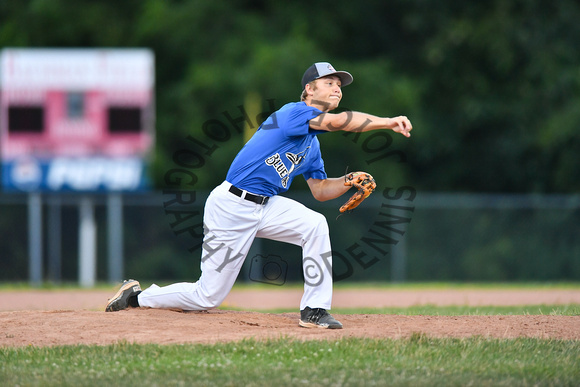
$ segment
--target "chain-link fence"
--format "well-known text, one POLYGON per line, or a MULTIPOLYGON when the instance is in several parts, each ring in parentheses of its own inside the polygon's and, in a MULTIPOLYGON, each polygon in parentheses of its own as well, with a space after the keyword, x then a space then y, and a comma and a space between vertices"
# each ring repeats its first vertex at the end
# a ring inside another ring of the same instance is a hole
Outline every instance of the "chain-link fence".
MULTIPOLYGON (((404 189, 394 192, 375 193, 354 212, 337 217, 342 198, 322 203, 314 201, 309 193, 297 192, 289 195, 326 216, 330 227, 333 250, 334 281, 540 281, 580 280, 580 195, 500 195, 419 193, 404 189)), ((122 276, 145 280, 166 281, 195 281, 200 273, 199 266, 201 254, 203 205, 208 192, 187 193, 195 195, 195 200, 175 200, 176 192, 122 195, 122 276)), ((79 195, 42 195, 41 276, 43 281, 58 282, 77 282, 79 275, 79 195)), ((0 255, 2 266, 0 282, 28 282, 30 273, 29 214, 29 200, 26 194, 1 194, 0 199, 0 255)), ((238 281, 255 281, 280 285, 286 282, 299 282, 303 280, 300 247, 272 241, 257 239, 250 251, 238 281)), ((94 205, 97 234, 96 276, 98 281, 118 281, 109 274, 110 236, 107 232, 108 203, 106 195, 91 196, 94 205)))

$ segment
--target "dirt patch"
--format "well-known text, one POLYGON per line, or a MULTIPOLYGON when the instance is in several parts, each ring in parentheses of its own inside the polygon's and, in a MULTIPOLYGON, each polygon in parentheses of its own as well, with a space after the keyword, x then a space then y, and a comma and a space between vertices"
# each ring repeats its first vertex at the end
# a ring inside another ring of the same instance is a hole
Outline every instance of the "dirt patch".
POLYGON ((477 336, 501 338, 528 337, 580 340, 580 319, 575 316, 411 316, 385 315, 335 315, 346 327, 340 330, 306 329, 298 326, 299 313, 278 314, 214 310, 209 312, 183 313, 166 310, 132 309, 115 313, 108 313, 93 311, 25 311, 0 313, 0 346, 40 346, 90 344, 104 345, 118 342, 171 344, 182 343, 209 343, 233 341, 252 338, 259 339, 291 338, 300 340, 323 339, 336 339, 348 337, 389 338, 407 337, 415 333, 422 333, 434 337, 464 337, 477 336))
MULTIPOLYGON (((157 310, 141 308, 112 313, 102 312, 106 301, 114 292, 90 291, 41 292, 33 291, 0 293, 0 346, 42 346, 88 344, 106 345, 118 342, 171 344, 180 343, 215 343, 253 338, 261 340, 284 337, 302 340, 343 338, 347 337, 400 338, 419 333, 434 337, 465 337, 476 336, 500 338, 530 337, 580 340, 580 316, 437 316, 357 315, 332 314, 344 324, 344 330, 305 329, 298 326, 299 313, 263 313, 256 310, 264 309, 297 307, 302 293, 298 290, 285 290, 267 291, 239 290, 231 293, 224 305, 253 311, 216 310, 207 312, 186 313, 167 310, 157 310)), ((506 290, 431 290, 420 291, 380 290, 335 290, 334 303, 335 308, 405 306, 431 304, 436 305, 468 305, 472 306, 499 305, 580 304, 580 290, 540 290, 536 291, 506 290)))

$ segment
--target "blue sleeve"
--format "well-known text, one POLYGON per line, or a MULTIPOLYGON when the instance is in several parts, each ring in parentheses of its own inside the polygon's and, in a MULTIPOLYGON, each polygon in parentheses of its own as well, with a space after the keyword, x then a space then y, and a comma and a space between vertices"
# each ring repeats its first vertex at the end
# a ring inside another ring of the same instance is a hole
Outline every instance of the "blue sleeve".
POLYGON ((316 179, 323 180, 327 179, 327 175, 324 169, 324 164, 322 160, 320 160, 320 169, 314 170, 315 171, 310 171, 303 173, 305 180, 307 180, 311 178, 316 179))
POLYGON ((285 124, 283 126, 284 134, 289 137, 296 136, 303 136, 309 134, 318 133, 324 131, 314 131, 310 129, 309 122, 310 120, 319 116, 323 112, 318 109, 307 105, 303 103, 298 103, 288 113, 285 124))
POLYGON ((317 143, 315 147, 316 151, 315 160, 307 171, 303 173, 305 180, 307 180, 311 178, 323 180, 327 178, 327 175, 324 168, 324 162, 321 156, 320 147, 318 141, 315 137, 314 140, 317 143))

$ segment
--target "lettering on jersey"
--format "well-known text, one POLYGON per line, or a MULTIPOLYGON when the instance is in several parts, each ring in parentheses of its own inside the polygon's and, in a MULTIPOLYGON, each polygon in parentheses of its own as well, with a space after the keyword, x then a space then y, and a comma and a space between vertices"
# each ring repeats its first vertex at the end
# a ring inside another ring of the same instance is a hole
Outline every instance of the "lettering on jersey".
POLYGON ((305 159, 307 150, 311 147, 307 147, 305 150, 297 154, 294 154, 290 152, 285 153, 286 158, 290 161, 290 169, 288 169, 282 160, 281 156, 277 153, 267 158, 265 161, 266 164, 273 167, 281 178, 281 183, 284 188, 287 188, 288 183, 290 175, 296 168, 305 159))
POLYGON ((280 155, 277 153, 265 160, 265 163, 270 166, 274 167, 274 168, 278 174, 282 179, 282 185, 286 189, 289 176, 288 170, 282 161, 280 155))

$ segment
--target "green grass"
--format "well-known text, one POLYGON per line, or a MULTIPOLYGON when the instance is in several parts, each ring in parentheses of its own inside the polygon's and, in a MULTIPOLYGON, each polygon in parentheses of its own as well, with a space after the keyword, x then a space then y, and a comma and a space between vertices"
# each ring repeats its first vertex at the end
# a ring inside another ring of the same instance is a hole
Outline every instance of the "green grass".
MULTIPOLYGON (((563 316, 580 316, 580 304, 567 304, 547 305, 543 304, 541 305, 507 306, 448 306, 420 305, 408 307, 363 308, 334 308, 330 311, 334 314, 377 314, 400 315, 418 315, 441 316, 465 316, 514 315, 540 315, 563 316)), ((288 313, 297 312, 297 308, 278 308, 280 309, 258 310, 253 311, 264 313, 288 313)), ((244 308, 221 306, 221 310, 249 311, 249 308, 244 308)))
MULTIPOLYGON (((559 281, 549 282, 485 282, 378 282, 352 282, 345 281, 333 283, 334 289, 369 289, 392 290, 500 290, 580 290, 580 282, 559 281)), ((270 291, 284 290, 291 288, 302 289, 304 285, 302 282, 290 283, 286 283, 282 286, 276 286, 254 282, 236 282, 234 289, 239 290, 250 289, 248 290, 262 289, 270 291)))
POLYGON ((390 289, 397 290, 454 290, 458 289, 463 290, 468 290, 472 289, 477 290, 481 289, 486 290, 538 290, 561 289, 576 290, 580 289, 580 282, 558 281, 552 282, 548 281, 544 282, 519 282, 515 281, 507 282, 415 282, 409 281, 407 282, 339 282, 334 284, 334 289, 381 289, 386 290, 390 289))
POLYGON ((336 341, 299 341, 282 339, 260 342, 250 340, 234 343, 210 345, 136 345, 124 343, 102 347, 76 346, 45 348, 0 348, 0 386, 92 386, 97 385, 120 386, 132 385, 157 386, 263 386, 336 385, 351 386, 372 385, 405 386, 452 386, 456 385, 499 386, 572 386, 580 384, 580 341, 526 339, 501 340, 476 337, 467 339, 434 339, 417 334, 407 339, 343 339, 336 341))
MULTIPOLYGON (((302 341, 284 338, 260 342, 254 340, 212 345, 193 344, 181 345, 138 345, 123 342, 106 346, 79 346, 0 348, 0 386, 179 386, 289 386, 312 385, 373 386, 580 386, 580 341, 526 338, 511 339, 469 338, 430 338, 418 333, 403 339, 367 339, 347 338, 334 341, 302 341)), ((333 309, 336 314, 372 313, 410 315, 548 315, 580 316, 580 304, 567 305, 487 306, 481 307, 421 305, 407 308, 333 309)), ((378 286, 390 289, 487 288, 496 289, 579 288, 578 284, 411 284, 378 286)), ((0 286, 0 291, 23 290, 28 286, 0 286)), ((45 290, 75 289, 74 284, 60 287, 46 286, 45 290)), ((364 288, 368 286, 347 284, 338 287, 364 288)), ((256 286, 236 285, 242 289, 256 286)), ((272 291, 272 287, 265 284, 265 289, 272 291)))
MULTIPOLYGON (((385 282, 338 282, 334 284, 334 289, 369 289, 392 290, 475 290, 546 290, 580 290, 580 282, 556 281, 554 282, 405 282, 401 283, 385 282)), ((100 290, 110 290, 116 286, 106 282, 97 282, 94 288, 88 289, 80 288, 77 282, 67 282, 57 283, 45 282, 38 287, 33 287, 27 282, 0 282, 0 291, 45 290, 53 291, 68 290, 81 290, 85 291, 100 290)), ((303 282, 286 283, 282 286, 276 286, 254 282, 237 282, 234 287, 235 290, 260 290, 273 291, 293 289, 303 289, 303 282)), ((153 281, 161 287, 178 281, 153 281)), ((154 282, 148 280, 140 280, 141 285, 144 289, 154 282)), ((182 279, 187 282, 192 279, 182 279)))
POLYGON ((576 316, 580 315, 580 304, 570 304, 568 305, 537 305, 515 306, 479 306, 475 307, 469 306, 440 306, 428 305, 414 306, 406 308, 369 308, 347 309, 336 308, 331 311, 337 314, 380 314, 403 315, 422 315, 445 316, 474 315, 545 315, 568 316, 576 316))

